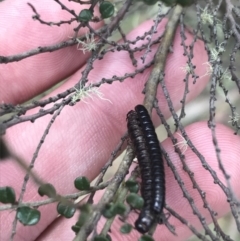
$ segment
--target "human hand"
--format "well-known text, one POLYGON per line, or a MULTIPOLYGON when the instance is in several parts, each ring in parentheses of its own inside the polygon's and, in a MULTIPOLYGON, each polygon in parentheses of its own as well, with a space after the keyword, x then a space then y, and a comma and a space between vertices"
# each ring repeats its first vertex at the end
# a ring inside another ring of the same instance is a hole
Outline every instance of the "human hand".
MULTIPOLYGON (((76 191, 73 185, 74 179, 79 176, 85 176, 92 180, 97 176, 121 137, 126 131, 126 113, 138 104, 143 102, 142 89, 152 69, 148 69, 132 79, 126 79, 123 83, 115 82, 111 85, 104 85, 99 89, 112 104, 98 99, 91 101, 87 104, 80 102, 73 107, 66 106, 54 123, 41 149, 33 169, 41 179, 53 184, 59 194, 64 195, 76 191)), ((19 104, 41 93, 62 80, 68 77, 67 81, 48 96, 53 96, 73 86, 79 81, 85 62, 89 56, 83 54, 74 46, 51 53, 46 53, 5 65, 0 65, 1 102, 19 104)), ((0 39, 1 44, 0 51, 3 56, 15 54, 40 46, 45 46, 65 40, 72 34, 72 25, 50 28, 33 21, 30 17, 32 13, 26 3, 13 0, 8 0, 1 3, 0 12, 0 29, 8 29, 7 34, 1 34, 0 39)), ((27 228, 18 222, 15 240, 72 240, 75 234, 70 227, 76 223, 74 219, 57 218, 56 203, 39 207, 41 218, 38 224, 27 228)), ((44 131, 52 116, 43 116, 33 124, 28 122, 19 124, 8 129, 4 139, 13 152, 29 163, 44 131)), ((202 166, 199 160, 189 148, 185 153, 186 161, 199 185, 206 192, 207 200, 220 217, 229 211, 229 206, 221 189, 213 183, 212 177, 202 166)), ((165 80, 176 111, 182 106, 180 102, 185 88, 183 81, 185 74, 180 68, 186 64, 186 59, 183 55, 183 50, 180 46, 181 39, 178 31, 174 41, 173 49, 174 53, 169 55, 165 71, 165 80)), ((89 76, 89 81, 94 82, 103 78, 110 78, 114 75, 122 76, 135 70, 127 52, 108 53, 102 61, 96 61, 94 67, 89 76)), ((223 160, 228 160, 228 172, 231 176, 232 186, 238 196, 237 179, 240 167, 238 163, 239 149, 239 137, 233 135, 231 130, 219 124, 217 134, 223 160)), ((206 122, 198 122, 186 127, 186 131, 192 141, 221 179, 224 180, 218 166, 211 135, 206 122)), ((193 215, 189 204, 183 197, 182 192, 169 167, 165 164, 166 182, 166 203, 198 229, 202 227, 197 218, 193 215)), ((0 174, 0 186, 10 186, 14 188, 17 196, 20 194, 25 173, 14 161, 10 159, 1 163, 0 174)), ((167 139, 162 143, 181 176, 195 203, 208 222, 211 220, 208 212, 203 207, 203 203, 183 169, 178 156, 175 152, 171 141, 167 139)), ((189 229, 171 216, 169 222, 174 225, 178 236, 174 236, 162 225, 158 227, 155 236, 160 240, 184 240, 191 235, 189 229)), ((42 16, 54 20, 64 19, 66 13, 60 9, 56 3, 43 0, 40 4, 37 0, 32 3, 42 16)), ((1 240, 8 240, 11 233, 15 212, 4 211, 0 213, 0 234, 1 240)), ((201 64, 207 62, 207 56, 202 42, 198 41, 194 50, 194 63, 197 67, 195 71, 200 77, 206 73, 206 67, 201 64)), ((190 80, 189 87, 188 101, 194 98, 201 92, 208 82, 208 76, 198 79, 194 86, 190 80)), ((27 202, 41 200, 37 192, 38 186, 29 180, 23 201, 27 202)), ((136 240, 139 235, 136 231, 124 236, 118 232, 121 223, 117 221, 111 229, 112 239, 136 240)), ((147 21, 130 33, 126 38, 134 39, 152 26, 152 21, 147 21)), ((158 92, 159 105, 166 118, 171 116, 160 86, 158 92)), ((148 60, 154 57, 157 47, 156 45, 148 55, 148 60)), ((138 67, 144 66, 140 59, 142 52, 134 55, 139 62, 138 67)), ((164 20, 158 28, 158 34, 164 30, 164 20)), ((128 220, 133 222, 136 218, 136 214, 131 214, 128 220)), ((71 3, 71 7, 79 12, 78 4, 71 3)), ((192 38, 189 33, 187 43, 191 42, 192 38)))

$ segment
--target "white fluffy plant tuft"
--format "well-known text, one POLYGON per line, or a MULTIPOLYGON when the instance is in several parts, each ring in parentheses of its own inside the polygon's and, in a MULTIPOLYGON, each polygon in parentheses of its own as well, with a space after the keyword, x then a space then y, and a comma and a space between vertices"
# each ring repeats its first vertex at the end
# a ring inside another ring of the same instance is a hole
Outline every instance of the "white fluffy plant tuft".
POLYGON ((104 98, 104 94, 101 92, 100 91, 98 87, 92 87, 91 85, 89 86, 84 88, 80 87, 80 89, 75 88, 75 92, 72 96, 71 98, 71 102, 74 104, 79 100, 83 101, 85 103, 89 103, 85 101, 87 97, 88 98, 92 98, 90 99, 94 100, 93 96, 95 96, 100 99, 103 100, 110 102, 112 105, 112 102, 108 99, 104 98))
POLYGON ((85 35, 86 39, 87 40, 83 41, 79 38, 76 38, 77 43, 78 41, 77 49, 83 51, 83 55, 84 54, 87 52, 93 51, 96 50, 98 43, 94 37, 94 34, 90 34, 88 33, 85 35))
POLYGON ((173 145, 173 146, 177 146, 181 151, 183 155, 186 151, 188 147, 188 142, 181 134, 177 133, 176 133, 180 138, 182 140, 173 145))

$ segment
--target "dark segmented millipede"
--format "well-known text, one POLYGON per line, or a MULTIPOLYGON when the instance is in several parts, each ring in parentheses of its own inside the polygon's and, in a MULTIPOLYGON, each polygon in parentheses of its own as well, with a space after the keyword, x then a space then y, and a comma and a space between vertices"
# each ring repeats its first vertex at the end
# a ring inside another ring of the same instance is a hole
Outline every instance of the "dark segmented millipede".
POLYGON ((141 194, 144 200, 144 205, 137 220, 135 222, 135 227, 139 232, 144 233, 148 232, 154 221, 155 217, 152 207, 152 195, 153 197, 152 189, 153 191, 152 182, 152 170, 150 162, 150 157, 144 136, 140 126, 140 122, 139 122, 137 113, 134 111, 130 111, 127 115, 127 122, 128 132, 134 148, 138 161, 140 169, 142 181, 141 190, 141 194))
POLYGON ((135 223, 135 226, 138 231, 142 233, 148 232, 153 223, 156 219, 162 212, 164 206, 165 200, 165 181, 163 160, 157 136, 153 124, 146 108, 142 105, 138 105, 135 107, 135 111, 130 111, 127 116, 128 124, 128 129, 129 135, 134 147, 138 160, 141 173, 142 182, 141 193, 144 200, 144 206, 138 218, 135 223))
POLYGON ((151 162, 152 178, 153 176, 152 183, 152 195, 153 195, 151 199, 152 203, 152 207, 154 211, 158 214, 161 214, 164 206, 165 200, 165 180, 164 167, 162 155, 159 145, 159 142, 153 124, 146 108, 142 105, 137 105, 135 108, 142 131, 144 135, 149 152, 151 162))

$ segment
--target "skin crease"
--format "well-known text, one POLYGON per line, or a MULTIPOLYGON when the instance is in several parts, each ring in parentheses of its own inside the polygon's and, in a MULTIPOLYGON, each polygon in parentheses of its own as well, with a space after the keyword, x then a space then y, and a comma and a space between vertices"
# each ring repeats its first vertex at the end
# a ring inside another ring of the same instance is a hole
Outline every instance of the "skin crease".
MULTIPOLYGON (((74 179, 79 176, 87 176, 91 181, 97 175, 121 137, 126 131, 126 113, 136 105, 143 102, 142 90, 151 70, 147 69, 144 73, 120 83, 116 82, 111 85, 105 85, 99 89, 112 103, 98 99, 88 100, 88 104, 81 102, 73 107, 66 107, 54 123, 39 153, 34 169, 41 179, 53 184, 60 195, 76 192, 73 183, 74 179)), ((50 95, 53 96, 76 84, 80 77, 83 69, 82 65, 87 56, 76 50, 76 46, 56 52, 40 55, 18 62, 7 65, 0 65, 0 87, 0 96, 4 102, 20 103, 43 91, 69 75, 68 81, 50 95), (7 88, 6 82, 15 88, 7 88), (70 75, 77 69, 76 73, 70 75), (39 70, 44 70, 39 74, 39 70)), ((69 227, 74 224, 74 220, 60 219, 54 224, 57 215, 54 204, 40 207, 41 219, 37 226, 25 227, 18 223, 15 241, 34 240, 39 236, 39 240, 72 240, 73 234, 69 227)), ((23 123, 10 128, 4 138, 12 150, 29 163, 51 116, 46 116, 35 121, 35 124, 23 123)), ((68 38, 71 28, 63 31, 58 30, 60 37, 54 39, 50 28, 44 28, 44 34, 49 37, 41 38, 42 34, 30 28, 32 32, 27 36, 19 33, 26 24, 37 24, 29 19, 33 14, 30 10, 24 17, 20 18, 16 27, 17 31, 11 30, 11 37, 17 39, 17 35, 21 37, 19 44, 10 42, 0 36, 0 40, 5 44, 0 46, 1 54, 8 44, 11 52, 3 54, 15 54, 27 49, 25 45, 31 43, 29 49, 42 44, 49 45, 68 38)), ((180 103, 185 87, 183 81, 185 75, 180 68, 186 64, 186 59, 183 55, 183 50, 180 46, 181 38, 178 30, 175 38, 173 48, 174 54, 169 54, 165 71, 165 80, 176 110, 180 108, 180 103)), ((108 53, 103 60, 95 62, 93 70, 89 76, 90 82, 99 81, 102 77, 110 78, 114 75, 121 75, 135 71, 127 53, 108 53)), ((199 181, 205 190, 209 190, 209 202, 213 204, 220 217, 229 210, 226 199, 216 185, 212 186, 212 179, 205 180, 206 172, 191 151, 187 149, 186 159, 191 167, 199 174, 199 181)), ((239 170, 237 163, 239 140, 238 136, 233 136, 232 131, 220 125, 217 129, 219 140, 222 140, 223 158, 232 161, 228 171, 231 175, 233 188, 237 192, 237 174, 239 170), (231 160, 229 156, 229 150, 231 150, 231 160)), ((214 169, 218 170, 215 154, 213 150, 207 151, 212 145, 210 131, 205 123, 196 123, 186 128, 194 143, 204 155, 214 169)), ((197 227, 201 228, 184 198, 176 198, 176 196, 183 197, 169 168, 166 165, 167 203, 178 212, 184 211, 183 206, 190 210, 183 215, 197 227)), ((11 160, 1 162, 0 175, 0 186, 8 185, 14 187, 18 198, 25 173, 11 160)), ((171 159, 178 169, 189 190, 201 211, 203 206, 197 195, 196 190, 192 190, 192 185, 187 178, 169 140, 165 140, 164 145, 170 155, 171 159)), ((178 236, 174 237, 162 226, 157 229, 157 236, 161 235, 161 240, 183 240, 192 234, 185 227, 171 217, 170 222, 177 227, 178 236)), ((200 77, 206 73, 206 66, 201 64, 207 62, 207 56, 202 42, 198 41, 195 45, 194 54, 194 63, 197 67, 195 71, 200 77)), ((8 240, 11 232, 11 226, 16 212, 5 211, 0 213, 0 234, 1 240, 8 240)), ((208 82, 208 77, 199 78, 194 86, 190 80, 188 101, 197 96, 208 82)), ((24 201, 45 200, 37 194, 37 187, 33 182, 29 181, 24 197, 24 201)), ((1 4, 0 15, 5 13, 6 25, 8 17, 15 15, 3 10, 10 6, 24 8, 26 2, 19 3, 15 0, 9 0, 1 4)), ((152 26, 153 21, 147 21, 130 33, 127 38, 132 40, 146 31, 152 26)), ((159 86, 158 95, 160 107, 166 117, 170 116, 166 103, 159 86)), ((114 241, 119 239, 119 226, 115 224, 112 230, 114 241)), ((136 239, 139 235, 134 231, 131 235, 121 236, 125 240, 136 239)), ((32 2, 37 9, 44 11, 44 3, 32 2)), ((138 69, 142 66, 140 58, 143 53, 134 54, 138 62, 138 69)), ((154 46, 146 61, 150 60, 155 53, 158 46, 154 46)), ((165 19, 158 28, 158 34, 164 30, 165 19)), ((188 33, 186 43, 191 44, 192 38, 188 33)), ((54 14, 64 14, 57 6, 54 14)), ((135 221, 137 215, 130 215, 130 220, 135 221)), ((43 27, 40 23, 35 29, 43 27)))

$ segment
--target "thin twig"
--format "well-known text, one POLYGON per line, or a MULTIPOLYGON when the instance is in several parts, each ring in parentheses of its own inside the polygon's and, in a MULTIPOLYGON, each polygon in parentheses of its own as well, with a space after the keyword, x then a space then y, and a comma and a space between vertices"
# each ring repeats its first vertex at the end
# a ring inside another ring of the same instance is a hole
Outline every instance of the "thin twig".
MULTIPOLYGON (((213 233, 208 226, 205 218, 195 204, 194 200, 188 191, 184 184, 182 179, 177 170, 174 164, 170 159, 169 156, 164 148, 160 145, 165 158, 173 173, 183 193, 183 195, 188 201, 193 211, 193 212, 198 218, 204 228, 206 233, 210 236, 212 240, 219 240, 213 233)), ((214 218, 215 213, 206 201, 206 196, 205 192, 201 190, 196 181, 194 178, 194 173, 190 170, 185 161, 185 158, 183 154, 182 156, 181 150, 176 146, 175 145, 175 149, 179 156, 183 166, 184 171, 188 172, 189 177, 192 182, 193 186, 197 189, 202 199, 204 204, 208 209, 213 219, 213 221, 215 220, 216 222, 215 216, 214 218)), ((175 139, 166 121, 162 112, 157 104, 157 99, 154 103, 154 106, 168 134, 168 135, 174 143, 175 139)), ((165 85, 164 80, 160 81, 161 86, 164 86, 163 90, 165 94, 166 100, 167 98, 169 108, 172 112, 174 118, 176 122, 181 128, 183 127, 179 124, 181 123, 177 118, 172 104, 165 85)), ((185 136, 183 137, 187 140, 188 140, 185 136)))
POLYGON ((237 23, 232 14, 232 12, 235 7, 232 3, 232 1, 230 0, 225 0, 226 4, 226 15, 230 22, 231 23, 231 27, 236 38, 239 45, 240 45, 240 34, 236 26, 237 23))
POLYGON ((181 222, 187 226, 192 232, 193 233, 201 240, 205 241, 209 241, 209 239, 208 239, 200 233, 198 232, 196 228, 189 223, 189 222, 176 212, 167 205, 165 205, 165 207, 169 212, 172 215, 176 218, 181 222))
POLYGON ((156 96, 158 83, 160 82, 164 75, 164 70, 166 61, 170 46, 171 46, 180 17, 182 12, 182 8, 180 5, 176 5, 173 9, 171 16, 166 26, 166 29, 161 43, 159 47, 155 56, 155 60, 153 69, 146 84, 145 91, 145 93, 144 104, 149 113, 152 114, 151 113, 156 96))
MULTIPOLYGON (((24 180, 22 187, 21 192, 19 196, 18 203, 19 204, 22 202, 24 194, 25 193, 27 184, 30 177, 30 172, 33 167, 38 156, 39 152, 50 129, 55 120, 62 110, 64 108, 65 104, 64 103, 54 115, 51 119, 44 132, 36 149, 32 159, 29 166, 29 172, 25 175, 24 180)), ((14 237, 16 233, 17 223, 17 211, 12 225, 12 231, 10 240, 13 241, 14 237)))
POLYGON ((51 52, 77 44, 77 41, 74 39, 69 39, 71 40, 64 41, 60 43, 46 46, 47 47, 39 47, 35 49, 30 50, 16 55, 6 56, 0 56, 0 64, 5 63, 5 64, 8 63, 19 61, 26 58, 39 54, 49 52, 51 52))
POLYGON ((21 203, 17 205, 13 204, 1 205, 0 207, 0 211, 8 210, 11 209, 15 209, 19 207, 26 206, 32 207, 33 208, 37 208, 44 205, 60 201, 64 199, 76 199, 87 194, 100 190, 101 190, 107 187, 111 181, 110 179, 109 181, 107 181, 98 185, 97 185, 90 187, 90 189, 86 191, 82 191, 75 193, 69 194, 62 196, 58 196, 53 198, 49 198, 45 200, 38 201, 32 202, 21 202, 21 203))

